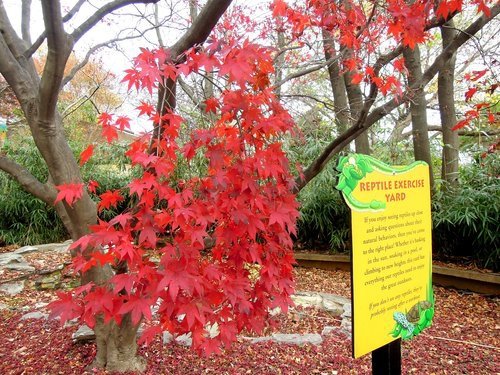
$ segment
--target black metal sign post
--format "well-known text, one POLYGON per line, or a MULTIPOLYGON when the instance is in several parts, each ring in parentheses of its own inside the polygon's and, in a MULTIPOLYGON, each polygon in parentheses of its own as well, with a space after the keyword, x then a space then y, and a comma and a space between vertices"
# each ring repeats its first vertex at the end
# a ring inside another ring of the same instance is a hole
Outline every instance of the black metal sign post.
POLYGON ((372 352, 372 375, 401 375, 401 339, 398 339, 377 349, 372 352))

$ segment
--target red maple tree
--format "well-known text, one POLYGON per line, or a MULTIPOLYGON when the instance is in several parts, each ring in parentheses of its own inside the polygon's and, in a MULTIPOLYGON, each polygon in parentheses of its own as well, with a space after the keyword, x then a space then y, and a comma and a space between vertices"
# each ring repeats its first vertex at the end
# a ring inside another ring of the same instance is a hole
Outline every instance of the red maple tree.
MULTIPOLYGON (((221 77, 227 77, 227 88, 219 96, 207 99, 206 110, 216 114, 217 120, 207 129, 196 129, 190 132, 189 141, 180 144, 179 133, 186 130, 183 118, 174 112, 158 113, 149 103, 141 103, 137 110, 162 128, 159 140, 145 136, 132 143, 127 153, 132 163, 144 171, 125 188, 135 201, 134 207, 109 221, 102 221, 91 227, 92 233, 77 240, 72 247, 78 252, 73 261, 73 269, 84 272, 95 266, 111 266, 117 270, 113 277, 100 285, 90 284, 67 293, 60 293, 60 300, 52 303, 53 313, 60 313, 63 320, 78 318, 92 327, 97 316, 103 316, 105 322, 113 320, 119 324, 125 315, 130 314, 134 326, 145 320, 148 327, 141 337, 141 341, 150 341, 154 335, 163 331, 179 334, 191 332, 194 348, 210 354, 235 340, 237 332, 246 329, 261 333, 272 310, 278 307, 286 313, 293 290, 292 266, 294 262, 291 237, 295 232, 295 221, 298 216, 297 205, 293 192, 294 180, 279 140, 286 133, 292 131, 293 121, 276 99, 267 76, 273 73, 271 50, 246 41, 241 44, 234 40, 221 45, 215 53, 198 48, 188 51, 181 64, 165 64, 165 51, 143 49, 125 78, 130 88, 145 89, 152 93, 164 80, 204 69, 216 69, 221 77), (203 175, 183 180, 172 177, 181 158, 188 165, 195 156, 204 157, 206 165, 203 175), (214 244, 208 251, 205 245, 210 242, 214 244)), ((105 114, 100 117, 104 138, 113 142, 117 127, 128 127, 128 119, 105 114)), ((122 200, 122 191, 107 191, 100 196, 99 209, 109 209, 122 200)), ((67 194, 68 189, 61 189, 61 198, 72 204, 82 186, 74 186, 75 192, 67 194)), ((83 162, 90 156, 87 151, 82 157, 83 162)))

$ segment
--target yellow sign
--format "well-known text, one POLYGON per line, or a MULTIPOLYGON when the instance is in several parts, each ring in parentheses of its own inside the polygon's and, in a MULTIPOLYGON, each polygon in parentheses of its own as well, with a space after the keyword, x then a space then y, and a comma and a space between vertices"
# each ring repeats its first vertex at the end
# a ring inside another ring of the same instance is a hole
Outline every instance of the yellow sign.
POLYGON ((341 159, 337 168, 341 172, 338 187, 352 211, 352 293, 353 323, 353 355, 357 358, 391 342, 397 338, 410 339, 430 325, 434 314, 434 300, 432 290, 432 262, 429 169, 425 162, 416 162, 406 167, 389 166, 369 156, 357 154, 352 154, 341 159))

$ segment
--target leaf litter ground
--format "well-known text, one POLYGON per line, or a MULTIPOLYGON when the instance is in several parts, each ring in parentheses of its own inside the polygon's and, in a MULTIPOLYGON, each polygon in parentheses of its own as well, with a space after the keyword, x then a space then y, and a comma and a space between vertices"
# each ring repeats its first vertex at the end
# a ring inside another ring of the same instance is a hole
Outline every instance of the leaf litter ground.
MULTIPOLYGON (((402 343, 403 374, 500 374, 500 312, 499 299, 435 286, 436 314, 433 326, 411 341, 402 343)), ((141 347, 140 352, 149 362, 146 374, 371 374, 371 361, 369 355, 357 360, 351 359, 351 339, 338 329, 324 336, 323 344, 298 346, 266 342, 251 344, 243 337, 221 355, 200 358, 188 348, 175 344, 163 345, 158 339, 147 347, 141 347)), ((20 319, 25 313, 36 311, 44 312, 44 305, 55 297, 54 291, 36 291, 33 286, 37 273, 25 281, 25 291, 15 296, 0 295, 0 303, 9 307, 0 311, 0 374, 82 374, 93 359, 96 350, 94 343, 73 343, 71 335, 78 329, 77 325, 61 326, 58 321, 42 319, 20 319)), ((297 268, 295 271, 297 290, 323 292, 350 297, 350 277, 348 272, 297 268)), ((280 333, 320 333, 325 326, 339 326, 340 320, 326 312, 310 308, 294 309, 286 316, 279 316, 280 333)), ((68 260, 59 254, 59 259, 44 255, 38 258, 37 269, 50 269, 68 260)), ((0 276, 1 283, 20 275, 14 272, 3 272, 0 276)))

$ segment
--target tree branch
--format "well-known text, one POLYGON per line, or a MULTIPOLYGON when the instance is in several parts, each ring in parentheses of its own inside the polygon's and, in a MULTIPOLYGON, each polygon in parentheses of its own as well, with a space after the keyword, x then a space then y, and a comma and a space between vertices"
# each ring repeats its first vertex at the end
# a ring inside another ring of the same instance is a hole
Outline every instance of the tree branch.
POLYGON ((13 27, 9 19, 3 3, 4 2, 0 1, 0 29, 1 31, 0 36, 5 42, 9 49, 11 54, 17 59, 22 53, 24 43, 19 37, 13 27))
MULTIPOLYGON (((35 53, 45 40, 46 36, 47 36, 46 31, 43 31, 42 33, 32 45, 23 53, 24 57, 28 59, 29 58, 35 53)), ((86 1, 87 0, 79 0, 74 6, 62 19, 64 23, 68 21, 78 12, 81 7, 86 1)))
POLYGON ((80 9, 81 7, 87 0, 79 0, 73 7, 63 18, 63 22, 65 23, 71 19, 80 9))
POLYGON ((50 205, 53 205, 57 195, 55 189, 51 189, 46 185, 42 183, 37 179, 27 170, 23 167, 5 156, 0 154, 0 169, 12 176, 26 191, 50 205))
POLYGON ((51 126, 55 115, 57 102, 61 84, 67 59, 72 48, 73 44, 64 30, 59 0, 47 1, 42 2, 42 8, 43 16, 47 38, 47 43, 48 47, 47 58, 40 83, 39 94, 40 101, 39 112, 41 123, 47 126, 51 126))
POLYGON ((101 113, 100 112, 96 105, 92 100, 92 98, 100 88, 100 84, 98 84, 92 91, 89 95, 85 95, 76 100, 75 102, 71 103, 61 115, 63 119, 70 115, 88 101, 92 101, 91 102, 97 113, 101 113))
POLYGON ((275 84, 274 88, 281 86, 287 82, 293 79, 295 79, 314 72, 319 70, 336 62, 342 57, 342 51, 340 54, 333 57, 321 63, 305 69, 295 72, 290 74, 280 81, 275 84))
MULTIPOLYGON (((454 53, 485 25, 498 15, 500 11, 500 3, 491 8, 491 13, 489 17, 484 14, 469 26, 466 30, 461 32, 448 46, 448 47, 437 56, 434 62, 424 73, 422 79, 406 90, 402 97, 395 98, 376 108, 368 115, 367 111, 373 103, 366 103, 363 112, 357 122, 344 133, 330 143, 324 150, 308 167, 304 172, 303 178, 297 178, 295 191, 298 192, 311 180, 322 171, 331 158, 343 149, 348 144, 367 129, 398 106, 408 101, 415 87, 423 86, 427 85, 447 61, 452 57, 454 53)), ((367 100, 375 100, 370 98, 367 100)))
POLYGON ((184 52, 193 47, 204 42, 217 23, 220 18, 231 4, 232 0, 209 0, 199 13, 195 21, 182 37, 171 47, 171 55, 174 60, 177 60, 184 52))
MULTIPOLYGON (((491 137, 496 136, 500 134, 500 130, 457 130, 458 135, 461 136, 466 136, 470 137, 483 136, 491 137)), ((443 128, 441 126, 437 125, 432 125, 434 126, 428 126, 428 131, 432 131, 443 132, 443 128)), ((406 132, 401 135, 404 139, 412 134, 412 132, 406 132)))
POLYGON ((81 37, 93 27, 106 16, 114 11, 119 9, 125 6, 132 4, 144 3, 145 4, 156 3, 160 0, 116 0, 112 2, 107 4, 100 8, 90 17, 77 28, 73 32, 71 35, 74 41, 78 41, 81 37))
POLYGON ((332 104, 320 99, 310 95, 302 94, 282 94, 284 95, 280 95, 284 98, 301 98, 310 99, 316 102, 321 104, 325 107, 331 110, 334 110, 334 106, 332 104))
POLYGON ((97 51, 102 48, 107 47, 111 48, 113 44, 123 41, 128 40, 134 39, 142 37, 147 30, 146 30, 138 35, 134 35, 118 38, 112 39, 102 43, 97 44, 91 47, 87 52, 85 56, 79 64, 75 65, 67 75, 63 79, 62 83, 62 87, 72 80, 77 73, 89 62, 91 56, 97 51))
POLYGON ((31 6, 32 0, 22 0, 22 10, 21 27, 21 31, 22 39, 29 44, 31 44, 30 22, 31 18, 31 6))

